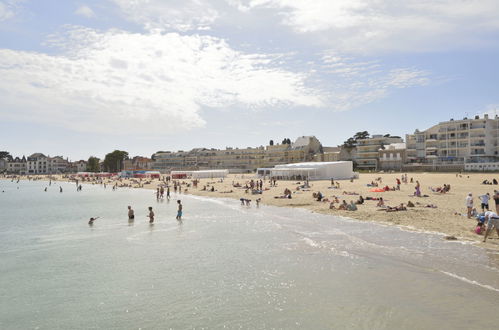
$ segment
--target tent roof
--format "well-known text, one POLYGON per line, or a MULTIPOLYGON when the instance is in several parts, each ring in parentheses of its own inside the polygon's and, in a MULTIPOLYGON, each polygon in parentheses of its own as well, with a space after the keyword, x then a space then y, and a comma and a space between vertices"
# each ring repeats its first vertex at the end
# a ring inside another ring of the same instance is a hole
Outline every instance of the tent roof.
POLYGON ((274 171, 280 171, 284 172, 289 171, 310 171, 317 170, 317 168, 307 168, 301 167, 299 168, 275 168, 271 170, 274 171))

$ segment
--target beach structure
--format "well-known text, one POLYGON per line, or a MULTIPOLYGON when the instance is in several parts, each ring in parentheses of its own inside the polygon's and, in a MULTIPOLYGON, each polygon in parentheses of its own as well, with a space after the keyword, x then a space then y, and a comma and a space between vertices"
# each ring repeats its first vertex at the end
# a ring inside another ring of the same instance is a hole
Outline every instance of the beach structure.
MULTIPOLYGON (((473 118, 464 118, 461 120, 451 120, 439 123, 424 131, 417 130, 412 134, 406 135, 407 151, 407 163, 404 167, 405 170, 461 170, 465 169, 465 163, 477 164, 482 163, 493 164, 499 162, 499 117, 490 118, 486 113, 483 117, 477 116, 473 118)), ((495 166, 485 167, 485 169, 495 169, 495 166)), ((470 165, 468 168, 474 167, 470 165)))
POLYGON ((286 180, 328 180, 332 178, 336 180, 341 180, 350 179, 356 175, 353 171, 353 163, 350 161, 340 161, 336 162, 308 162, 288 164, 277 165, 270 170, 270 177, 286 180))
POLYGON ((171 171, 170 174, 173 179, 197 179, 208 178, 212 179, 217 178, 225 178, 229 173, 229 169, 213 169, 209 170, 187 171, 171 171))

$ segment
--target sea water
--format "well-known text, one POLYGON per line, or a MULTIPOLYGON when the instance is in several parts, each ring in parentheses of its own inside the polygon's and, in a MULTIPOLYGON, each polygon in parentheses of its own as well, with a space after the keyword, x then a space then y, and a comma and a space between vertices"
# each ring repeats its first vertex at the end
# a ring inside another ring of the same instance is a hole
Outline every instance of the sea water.
POLYGON ((498 329, 499 284, 498 255, 472 245, 446 241, 438 234, 409 232, 393 227, 317 214, 305 210, 270 207, 242 206, 237 200, 213 199, 174 194, 171 201, 155 199, 155 191, 121 188, 115 191, 98 185, 84 185, 82 192, 77 192, 75 184, 37 181, 0 181, 0 329, 369 329, 498 329), (182 199, 185 217, 181 223, 176 221, 176 199, 182 199), (152 206, 156 214, 155 224, 148 224, 148 206, 152 206), (136 216, 133 222, 127 220, 127 205, 134 207, 136 216), (90 217, 99 217, 92 226, 87 225, 90 217))

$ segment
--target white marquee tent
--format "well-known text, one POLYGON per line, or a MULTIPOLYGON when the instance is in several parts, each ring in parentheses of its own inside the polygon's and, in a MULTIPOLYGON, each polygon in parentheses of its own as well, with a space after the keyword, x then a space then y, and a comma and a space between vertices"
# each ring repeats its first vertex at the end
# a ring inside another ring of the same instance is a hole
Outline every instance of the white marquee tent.
POLYGON ((229 170, 225 169, 220 170, 214 169, 210 170, 206 170, 190 171, 171 171, 171 173, 172 177, 180 175, 184 175, 188 178, 196 179, 207 178, 224 178, 229 174, 229 170))
POLYGON ((276 165, 271 171, 270 176, 283 179, 291 179, 328 180, 332 178, 336 180, 340 180, 349 179, 355 176, 353 169, 353 163, 350 161, 340 161, 336 162, 312 162, 276 165))

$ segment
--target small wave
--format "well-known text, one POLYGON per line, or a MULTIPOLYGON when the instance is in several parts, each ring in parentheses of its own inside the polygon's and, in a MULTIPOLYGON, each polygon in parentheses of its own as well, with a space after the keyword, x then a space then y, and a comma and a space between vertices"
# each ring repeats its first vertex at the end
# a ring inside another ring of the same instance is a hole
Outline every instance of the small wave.
POLYGON ((304 237, 302 240, 308 245, 312 247, 316 247, 320 248, 321 246, 320 244, 311 239, 307 237, 304 237))
POLYGON ((492 291, 499 292, 499 289, 493 287, 489 285, 483 284, 480 283, 474 280, 471 280, 465 277, 463 277, 453 273, 443 271, 439 271, 442 273, 449 276, 467 283, 470 284, 478 286, 492 291))

